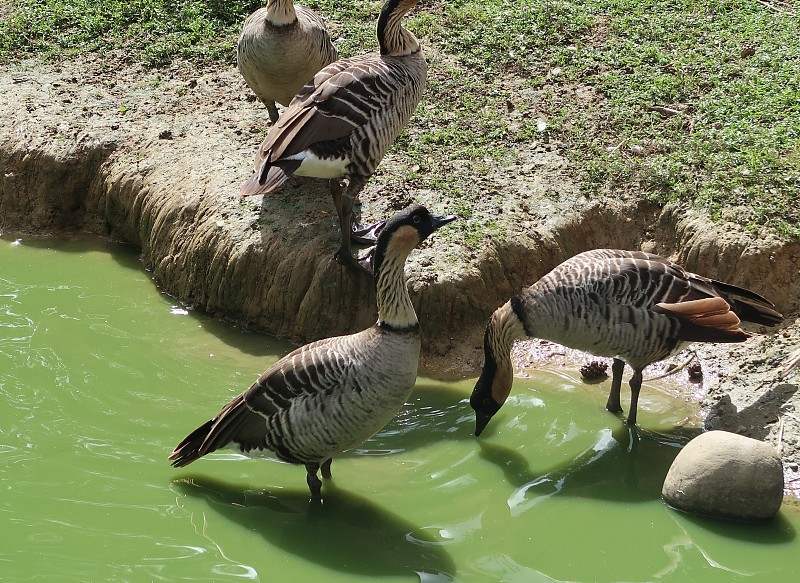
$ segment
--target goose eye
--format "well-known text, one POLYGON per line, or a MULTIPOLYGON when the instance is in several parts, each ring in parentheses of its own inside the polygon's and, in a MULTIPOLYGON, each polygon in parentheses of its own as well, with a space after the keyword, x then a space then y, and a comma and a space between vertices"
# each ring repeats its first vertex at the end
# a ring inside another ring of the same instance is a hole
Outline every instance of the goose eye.
POLYGON ((418 224, 419 224, 421 219, 420 218, 418 215, 414 215, 412 218, 413 223, 418 224))

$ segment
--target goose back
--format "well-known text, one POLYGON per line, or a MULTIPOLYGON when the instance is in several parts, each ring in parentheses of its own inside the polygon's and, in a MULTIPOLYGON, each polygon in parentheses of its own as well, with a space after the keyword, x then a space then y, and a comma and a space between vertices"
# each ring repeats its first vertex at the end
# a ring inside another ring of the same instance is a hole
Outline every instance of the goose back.
POLYGON ((512 299, 511 305, 525 327, 526 335, 547 339, 600 356, 618 357, 637 369, 668 356, 689 341, 738 342, 750 336, 738 327, 740 316, 752 322, 774 325, 783 319, 768 300, 749 290, 693 274, 663 257, 639 251, 601 249, 582 253, 566 261, 512 299), (707 318, 712 313, 722 317, 717 319, 707 318))
POLYGON ((255 176, 242 187, 242 195, 262 194, 276 190, 293 174, 323 178, 358 175, 368 177, 372 175, 388 149, 407 124, 424 92, 427 70, 427 65, 420 52, 409 57, 371 55, 340 60, 323 69, 299 92, 258 149, 254 161, 255 176), (308 158, 320 160, 317 164, 309 163, 301 167, 303 161, 308 158))

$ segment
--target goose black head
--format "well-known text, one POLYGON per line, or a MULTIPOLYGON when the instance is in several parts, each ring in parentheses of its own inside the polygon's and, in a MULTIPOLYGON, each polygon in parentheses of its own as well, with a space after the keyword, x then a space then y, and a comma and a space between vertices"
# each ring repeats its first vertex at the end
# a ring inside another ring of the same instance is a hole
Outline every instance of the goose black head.
POLYGON ((501 408, 502 404, 497 402, 493 396, 493 390, 498 374, 498 365, 492 350, 490 327, 487 326, 484 341, 484 349, 485 357, 483 369, 470 397, 470 405, 475 412, 476 418, 475 436, 479 436, 492 418, 501 408))
POLYGON ((379 230, 372 261, 375 274, 379 273, 381 267, 388 254, 394 253, 405 256, 436 230, 457 218, 453 215, 443 216, 432 215, 423 205, 413 205, 389 218, 379 230))

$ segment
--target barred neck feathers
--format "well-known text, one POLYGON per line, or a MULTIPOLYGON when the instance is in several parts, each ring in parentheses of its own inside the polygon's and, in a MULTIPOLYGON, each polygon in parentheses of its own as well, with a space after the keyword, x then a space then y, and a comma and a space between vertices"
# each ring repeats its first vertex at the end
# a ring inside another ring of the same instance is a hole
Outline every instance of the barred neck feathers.
POLYGON ((377 325, 397 330, 405 330, 417 328, 419 324, 407 290, 404 272, 405 263, 409 254, 420 242, 419 232, 411 226, 405 225, 397 229, 392 235, 385 247, 379 244, 375 251, 374 266, 378 315, 377 325))
MULTIPOLYGON (((512 370, 510 353, 515 340, 526 336, 526 331, 520 319, 513 308, 511 300, 493 312, 486 331, 485 343, 491 351, 491 356, 496 362, 499 376, 507 377, 502 384, 508 383, 508 389, 510 390, 512 370)), ((507 392, 501 399, 495 398, 501 404, 509 394, 507 392)))
POLYGON ((415 35, 403 27, 401 23, 403 17, 410 9, 417 5, 419 0, 387 0, 382 9, 377 26, 377 35, 379 42, 381 56, 404 56, 414 54, 420 50, 420 45, 415 35))
POLYGON ((267 9, 267 17, 268 22, 275 26, 286 26, 296 22, 297 18, 295 8, 292 0, 268 0, 267 9))

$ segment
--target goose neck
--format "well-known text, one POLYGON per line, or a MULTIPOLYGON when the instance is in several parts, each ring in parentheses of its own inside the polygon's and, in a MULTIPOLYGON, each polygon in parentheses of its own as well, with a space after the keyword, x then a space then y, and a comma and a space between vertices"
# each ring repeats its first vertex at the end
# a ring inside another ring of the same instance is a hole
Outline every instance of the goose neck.
POLYGON ((494 357, 498 363, 510 368, 511 358, 510 354, 514 342, 517 338, 526 337, 526 332, 510 301, 493 312, 487 331, 487 341, 494 357))
POLYGON ((375 275, 377 305, 378 311, 378 325, 398 330, 405 330, 417 328, 419 324, 407 288, 404 272, 405 262, 408 255, 387 255, 381 263, 379 270, 375 275))
POLYGON ((403 56, 410 55, 419 51, 420 47, 418 40, 412 33, 402 26, 402 19, 420 0, 388 0, 384 6, 378 21, 377 34, 381 54, 385 56, 403 56))
POLYGON ((267 13, 266 18, 273 26, 286 26, 294 23, 297 19, 295 7, 292 0, 269 0, 267 6, 267 13))

